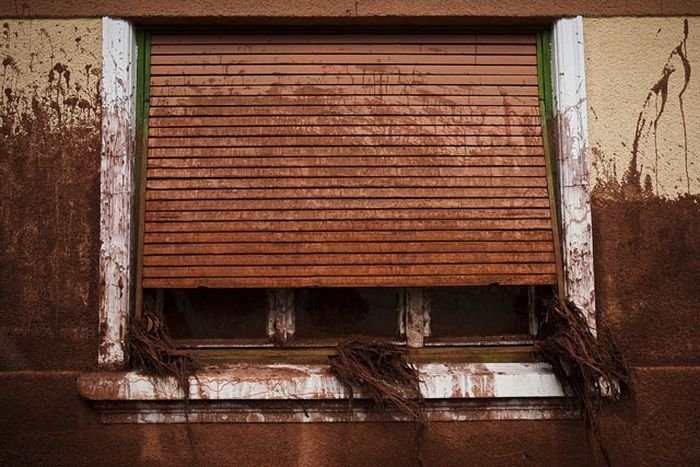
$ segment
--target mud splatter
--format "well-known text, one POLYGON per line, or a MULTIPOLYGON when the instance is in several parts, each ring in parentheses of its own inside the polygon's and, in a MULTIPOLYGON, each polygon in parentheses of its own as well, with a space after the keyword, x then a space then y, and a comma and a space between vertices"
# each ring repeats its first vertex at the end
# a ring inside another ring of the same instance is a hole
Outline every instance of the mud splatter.
MULTIPOLYGON (((655 192, 659 193, 658 169, 659 165, 658 134, 658 127, 665 110, 668 99, 670 78, 677 70, 673 63, 676 58, 680 60, 683 72, 683 86, 677 95, 679 103, 684 137, 684 157, 687 188, 687 193, 690 193, 690 185, 688 143, 687 128, 683 97, 689 83, 691 75, 691 66, 687 56, 687 42, 689 31, 688 20, 684 19, 684 36, 678 45, 671 51, 663 68, 660 77, 650 90, 639 113, 632 145, 632 157, 628 168, 624 175, 623 184, 632 189, 639 187, 638 195, 642 194, 641 179, 641 169, 638 165, 640 140, 645 134, 645 126, 647 131, 652 130, 655 161, 655 192), (648 118, 653 101, 654 108, 653 119, 648 118), (647 127, 649 120, 651 120, 651 127, 647 127)), ((645 189, 650 185, 645 181, 645 189)))
POLYGON ((100 139, 99 80, 78 89, 72 85, 68 66, 59 63, 45 68, 41 74, 47 77, 53 73, 56 79, 41 86, 21 86, 21 73, 12 57, 4 56, 0 98, 0 197, 3 201, 0 205, 0 309, 21 311, 5 314, 0 325, 0 369, 12 369, 23 363, 35 368, 91 365, 97 344, 94 334, 81 332, 79 337, 64 338, 67 331, 78 329, 97 329, 97 315, 84 311, 97 308, 97 285, 96 280, 99 221, 99 157, 100 139))

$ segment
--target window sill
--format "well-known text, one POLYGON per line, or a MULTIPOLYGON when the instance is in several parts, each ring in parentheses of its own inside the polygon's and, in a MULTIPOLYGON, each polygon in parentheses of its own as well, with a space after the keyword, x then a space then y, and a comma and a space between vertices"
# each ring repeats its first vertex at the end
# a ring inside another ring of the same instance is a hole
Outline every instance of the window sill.
MULTIPOLYGON (((187 408, 183 400, 183 394, 173 378, 150 378, 134 372, 103 372, 80 375, 77 384, 80 395, 93 402, 103 423, 256 422, 400 421, 405 419, 401 414, 389 411, 382 413, 372 409, 361 393, 357 393, 349 411, 348 394, 327 365, 240 364, 203 368, 190 381, 190 400, 187 408)), ((554 419, 578 417, 579 413, 546 363, 418 363, 422 392, 426 402, 425 412, 428 420, 441 421, 510 419, 554 419)))

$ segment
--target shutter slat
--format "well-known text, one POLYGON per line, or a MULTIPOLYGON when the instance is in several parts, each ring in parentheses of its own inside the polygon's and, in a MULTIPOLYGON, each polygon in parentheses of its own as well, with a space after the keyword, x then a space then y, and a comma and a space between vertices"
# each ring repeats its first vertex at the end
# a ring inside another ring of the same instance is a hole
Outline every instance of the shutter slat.
POLYGON ((251 210, 264 209, 269 210, 328 209, 426 209, 459 208, 463 209, 476 208, 542 208, 549 207, 549 198, 515 198, 434 198, 427 199, 417 198, 395 199, 299 199, 289 200, 285 199, 263 200, 259 199, 247 200, 190 200, 186 201, 174 200, 150 200, 146 202, 146 210, 178 211, 183 210, 203 210, 210 211, 233 210, 251 210))
POLYGON ((506 252, 510 253, 533 252, 552 252, 552 245, 550 241, 447 241, 437 242, 433 241, 409 242, 327 242, 320 243, 239 243, 235 242, 223 243, 174 243, 148 244, 144 246, 148 255, 156 256, 161 255, 192 255, 191 257, 210 254, 222 255, 233 254, 266 254, 270 255, 289 254, 312 254, 316 255, 340 253, 349 254, 388 253, 421 253, 428 254, 448 252, 463 253, 483 252, 488 253, 506 252))
POLYGON ((377 90, 380 86, 391 85, 439 85, 443 86, 454 85, 526 85, 537 86, 537 76, 531 75, 421 75, 412 74, 408 75, 399 74, 393 75, 386 74, 378 75, 362 75, 332 74, 328 73, 320 75, 281 74, 267 75, 209 75, 153 76, 150 81, 151 87, 180 86, 231 86, 235 87, 259 85, 276 86, 305 86, 314 85, 333 86, 366 85, 374 86, 377 90))
POLYGON ((527 136, 468 136, 456 135, 452 136, 410 135, 389 136, 369 135, 335 136, 331 137, 319 135, 307 136, 290 135, 286 136, 274 136, 257 135, 253 136, 229 137, 149 137, 149 147, 157 148, 174 147, 256 147, 309 146, 382 146, 411 145, 426 146, 443 145, 500 146, 504 145, 519 146, 542 146, 542 138, 527 136))
POLYGON ((516 274, 512 272, 507 272, 502 274, 487 274, 481 273, 470 275, 447 274, 387 275, 329 276, 305 277, 293 276, 281 277, 277 276, 251 277, 212 277, 198 278, 194 277, 180 278, 144 278, 143 286, 147 288, 194 288, 203 287, 216 288, 235 287, 268 288, 327 287, 421 287, 444 286, 481 286, 490 284, 511 285, 531 285, 554 284, 557 280, 556 273, 544 274, 516 274))
POLYGON ((345 199, 381 199, 418 198, 426 199, 435 198, 542 198, 547 196, 546 188, 479 187, 475 188, 458 188, 454 187, 442 188, 387 188, 364 187, 360 188, 306 188, 302 190, 298 189, 274 188, 250 189, 193 189, 147 190, 146 200, 246 200, 269 199, 340 199, 339 204, 345 199))
POLYGON ((165 45, 154 44, 151 49, 152 56, 163 55, 183 55, 196 56, 207 55, 224 56, 234 54, 246 56, 252 54, 260 55, 265 54, 307 54, 312 50, 314 54, 389 54, 396 55, 427 54, 431 55, 448 54, 475 54, 490 55, 494 54, 517 55, 533 55, 537 52, 535 44, 477 44, 476 40, 453 44, 417 44, 367 43, 363 44, 351 43, 345 44, 319 43, 311 45, 307 44, 284 43, 272 44, 242 44, 238 43, 165 45))
POLYGON ((550 284, 556 281, 553 234, 541 128, 534 34, 340 35, 152 35, 144 229, 143 286, 154 287, 432 286, 437 285, 550 284))
MULTIPOLYGON (((341 117, 335 116, 306 116, 303 124, 311 127, 331 125, 356 127, 373 126, 390 127, 411 125, 412 126, 508 126, 512 125, 521 126, 533 126, 540 127, 539 117, 526 115, 496 116, 473 115, 433 116, 394 116, 390 117, 382 116, 360 116, 354 115, 341 117)), ((162 117, 149 119, 149 129, 162 128, 223 127, 269 127, 300 126, 299 118, 295 116, 267 116, 262 122, 259 117, 237 116, 203 116, 199 117, 162 117)))
POLYGON ((151 103, 155 106, 220 106, 224 105, 243 106, 338 106, 398 106, 405 105, 408 100, 411 106, 502 106, 503 115, 518 111, 519 106, 538 106, 539 102, 537 95, 516 96, 512 95, 446 95, 414 94, 409 98, 401 93, 397 95, 384 95, 380 94, 362 95, 317 95, 273 96, 265 95, 195 96, 163 97, 155 96, 151 98, 151 103))
POLYGON ((333 254, 322 255, 310 254, 263 255, 257 254, 227 255, 220 254, 214 255, 200 255, 189 258, 184 258, 178 255, 148 256, 144 265, 161 267, 170 266, 185 267, 190 265, 194 266, 261 265, 324 265, 351 264, 374 265, 429 264, 481 264, 485 263, 504 264, 531 263, 549 263, 555 260, 553 252, 499 253, 476 252, 472 253, 445 253, 427 252, 418 254, 387 254, 383 253, 343 255, 333 254))
POLYGON ((341 187, 345 188, 376 187, 416 188, 427 187, 443 188, 448 187, 546 187, 546 182, 540 177, 452 177, 430 178, 379 178, 375 177, 355 178, 305 178, 257 179, 216 179, 212 178, 200 179, 153 179, 148 181, 147 190, 213 189, 270 188, 318 188, 341 187))
POLYGON ((152 97, 175 96, 258 96, 262 95, 271 96, 321 96, 330 99, 340 96, 387 96, 396 95, 403 96, 422 95, 430 97, 443 96, 538 96, 537 86, 489 85, 452 85, 402 84, 396 85, 379 83, 375 84, 330 85, 262 85, 228 86, 157 86, 151 87, 150 92, 152 97))
POLYGON ((347 74, 360 77, 368 74, 415 75, 526 75, 537 76, 536 68, 531 65, 513 64, 450 64, 445 65, 427 64, 347 64, 317 64, 196 64, 178 64, 152 65, 151 70, 151 77, 163 76, 230 75, 285 75, 295 74, 307 76, 333 74, 347 74))
POLYGON ((361 269, 354 265, 337 264, 331 265, 300 265, 250 266, 210 266, 206 267, 194 266, 169 266, 165 267, 153 266, 145 269, 144 278, 157 277, 270 277, 290 275, 295 277, 314 276, 357 275, 434 275, 501 274, 507 273, 518 274, 546 274, 555 272, 555 266, 552 261, 548 263, 513 263, 495 264, 491 263, 469 264, 442 264, 362 265, 361 269))
POLYGON ((402 45, 411 44, 498 44, 535 44, 535 36, 531 34, 504 34, 475 33, 471 34, 424 34, 418 35, 396 34, 387 35, 375 34, 351 35, 344 34, 320 35, 253 35, 195 34, 179 35, 157 34, 152 37, 153 45, 166 44, 178 44, 182 45, 195 44, 242 44, 247 46, 257 44, 398 44, 402 45))
POLYGON ((175 106, 169 98, 151 98, 150 117, 228 117, 235 121, 241 121, 233 118, 238 117, 260 122, 260 116, 271 118, 270 123, 274 123, 277 118, 292 118, 300 116, 315 118, 320 117, 356 117, 361 119, 367 116, 388 116, 407 119, 423 116, 452 119, 461 117, 484 118, 488 116, 497 116, 515 119, 531 116, 539 117, 539 109, 534 102, 529 106, 482 105, 478 106, 441 104, 411 105, 365 105, 361 106, 339 105, 257 105, 251 106, 235 105, 223 106, 221 102, 211 101, 202 105, 192 106, 175 106))
POLYGON ((221 222, 217 221, 205 222, 146 222, 145 229, 146 233, 165 232, 289 232, 316 230, 335 231, 364 231, 368 230, 389 231, 400 231, 409 230, 414 231, 427 230, 431 231, 444 230, 512 230, 545 229, 552 228, 548 219, 479 219, 457 220, 448 219, 434 220, 414 219, 416 220, 352 220, 348 221, 332 220, 310 222, 306 220, 296 221, 247 221, 221 222))
POLYGON ((355 241, 359 242, 392 241, 400 242, 405 241, 518 241, 526 240, 541 241, 548 241, 552 239, 551 230, 456 230, 448 231, 444 230, 428 231, 385 231, 366 231, 362 232, 354 231, 258 232, 195 232, 144 233, 144 243, 202 243, 207 242, 214 243, 237 242, 296 242, 306 243, 321 242, 346 242, 355 241))
POLYGON ((545 176, 544 164, 540 166, 502 166, 498 165, 486 166, 448 166, 444 167, 427 165, 427 163, 419 167, 404 166, 386 167, 307 166, 299 167, 291 166, 248 168, 237 167, 215 168, 152 168, 147 170, 148 179, 163 178, 267 178, 330 177, 421 177, 475 177, 482 176, 486 177, 533 176, 545 176))
POLYGON ((410 65, 418 62, 424 65, 536 65, 536 55, 488 55, 466 54, 443 55, 437 54, 372 54, 368 53, 358 54, 322 54, 306 53, 229 55, 223 54, 213 55, 152 55, 151 62, 154 66, 161 65, 178 65, 182 66, 193 65, 197 66, 213 64, 218 65, 271 64, 287 65, 304 64, 322 65, 335 64, 345 65, 360 64, 387 64, 410 65))
POLYGON ((220 221, 249 221, 272 220, 283 221, 320 220, 378 220, 391 221, 397 219, 449 219, 453 220, 464 219, 550 219, 549 209, 535 208, 504 208, 500 209, 403 209, 350 210, 346 209, 330 210, 286 210, 278 211, 272 210, 238 211, 151 211, 145 214, 146 223, 163 221, 170 222, 220 221))
MULTIPOLYGON (((228 126, 206 127, 199 126, 191 127, 161 128, 149 128, 149 138, 162 138, 222 137, 253 136, 272 137, 278 136, 293 137, 322 136, 438 136, 452 136, 456 137, 469 136, 540 136, 542 127, 536 126, 525 126, 514 124, 509 126, 503 125, 485 125, 481 126, 471 125, 430 125, 376 126, 371 125, 357 126, 332 125, 318 126, 228 126)), ((160 140, 155 140, 154 144, 159 144, 160 140)))
MULTIPOLYGON (((463 164, 476 156, 540 156, 544 154, 542 146, 519 147, 515 146, 466 146, 462 145, 450 146, 400 146, 365 146, 360 148, 351 146, 341 147, 293 147, 240 148, 236 147, 210 148, 149 148, 148 153, 148 158, 171 157, 185 157, 189 158, 206 157, 254 157, 258 158, 299 156, 299 157, 370 156, 375 157, 380 161, 382 157, 407 156, 455 156, 458 163, 463 164)), ((540 157, 541 164, 544 165, 544 159, 540 157)), ((495 158, 493 164, 500 164, 495 158)))

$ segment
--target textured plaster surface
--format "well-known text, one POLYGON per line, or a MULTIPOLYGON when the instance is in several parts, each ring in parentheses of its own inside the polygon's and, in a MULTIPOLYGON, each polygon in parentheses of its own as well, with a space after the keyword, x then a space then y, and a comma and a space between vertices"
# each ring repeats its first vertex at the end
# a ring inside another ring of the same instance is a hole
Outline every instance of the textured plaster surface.
POLYGON ((101 46, 100 22, 95 20, 0 20, 0 178, 0 237, 2 246, 0 252, 0 369, 92 367, 96 350, 97 257, 99 130, 99 85, 101 46))
POLYGON ((596 286, 603 322, 609 326, 629 361, 634 364, 673 365, 696 365, 700 363, 700 345, 696 330, 700 328, 700 220, 700 18, 618 18, 585 20, 586 74, 592 168, 592 205, 596 286))
POLYGON ((639 120, 641 115, 637 166, 644 184, 648 176, 653 194, 671 198, 684 193, 700 194, 700 17, 628 18, 584 19, 586 68, 592 172, 594 183, 615 179, 621 182, 632 156, 639 120), (689 77, 679 53, 672 53, 684 40, 684 22, 687 18, 688 34, 682 49, 691 68, 689 77), (665 70, 669 73, 667 86, 660 86, 665 70), (687 156, 685 140, 687 136, 687 156))
POLYGON ((107 15, 151 19, 176 18, 205 18, 211 21, 220 21, 228 18, 299 19, 342 18, 346 21, 356 18, 374 18, 394 20, 409 17, 427 17, 453 19, 464 17, 523 18, 535 18, 583 15, 591 16, 700 14, 700 4, 692 0, 648 0, 640 1, 618 0, 581 0, 574 2, 543 0, 490 0, 477 2, 470 0, 310 0, 270 0, 263 2, 255 2, 247 0, 213 0, 173 1, 155 0, 147 2, 136 0, 84 0, 80 1, 25 0, 21 1, 7 1, 0 5, 0 17, 68 17, 80 15, 99 16, 107 15))

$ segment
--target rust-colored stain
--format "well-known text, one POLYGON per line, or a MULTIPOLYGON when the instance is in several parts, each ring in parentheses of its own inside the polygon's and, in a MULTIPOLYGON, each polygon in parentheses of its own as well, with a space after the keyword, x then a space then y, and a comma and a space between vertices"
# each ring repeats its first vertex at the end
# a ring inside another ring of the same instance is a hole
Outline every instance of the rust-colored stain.
MULTIPOLYGON (((72 79, 70 66, 59 62, 45 63, 45 82, 32 89, 19 84, 33 71, 19 67, 17 58, 0 49, 0 83, 2 90, 0 97, 0 221, 0 307, 3 311, 3 320, 0 326, 0 369, 57 367, 62 368, 92 368, 97 344, 93 330, 97 329, 97 251, 99 152, 99 79, 94 75, 90 85, 81 87, 72 79)), ((5 22, 0 44, 10 44, 16 33, 5 22)), ((34 64, 34 76, 40 65, 34 64)))
MULTIPOLYGON (((645 127, 649 125, 650 118, 647 114, 653 111, 654 115, 651 123, 654 141, 655 167, 655 192, 659 191, 658 173, 659 163, 659 154, 657 141, 658 127, 667 103, 669 91, 669 80, 672 74, 678 70, 672 64, 674 58, 678 58, 681 63, 683 74, 683 85, 676 95, 679 103, 684 140, 683 144, 687 193, 690 193, 690 183, 687 127, 683 96, 687 89, 691 75, 691 66, 687 56, 687 42, 689 30, 687 18, 684 22, 684 35, 682 40, 670 53, 658 79, 653 85, 647 95, 638 117, 632 147, 632 156, 629 167, 624 176, 627 189, 634 189, 639 185, 641 173, 637 170, 640 140, 645 133, 645 127)), ((651 177, 644 181, 644 190, 652 191, 651 177)))
MULTIPOLYGON (((658 165, 659 154, 656 145, 656 135, 669 95, 675 96, 683 110, 683 95, 690 83, 691 69, 687 56, 688 21, 684 20, 684 38, 670 53, 657 82, 653 84, 642 105, 632 140, 630 161, 621 182, 617 181, 614 173, 605 173, 598 181, 592 193, 593 228, 596 262, 596 292, 601 299, 604 317, 621 345, 623 352, 632 364, 680 363, 693 364, 700 362, 700 349, 695 331, 700 325, 700 290, 697 286, 700 281, 700 195, 687 193, 673 199, 657 196, 650 174, 642 178, 637 154, 643 137, 653 137, 658 165), (669 76, 679 71, 671 64, 674 57, 680 60, 683 76, 682 86, 678 89, 669 89, 669 76)), ((687 131, 684 111, 680 121, 663 120, 666 125, 682 125, 685 139, 677 145, 684 151, 686 167, 688 162, 687 131)), ((593 158, 603 162, 607 157, 600 148, 593 148, 593 158)))

